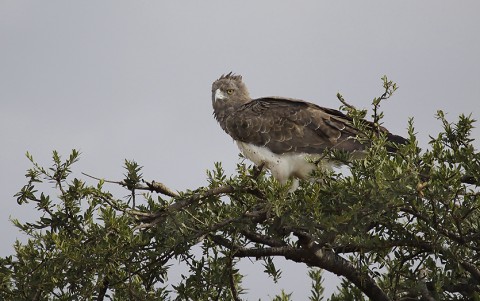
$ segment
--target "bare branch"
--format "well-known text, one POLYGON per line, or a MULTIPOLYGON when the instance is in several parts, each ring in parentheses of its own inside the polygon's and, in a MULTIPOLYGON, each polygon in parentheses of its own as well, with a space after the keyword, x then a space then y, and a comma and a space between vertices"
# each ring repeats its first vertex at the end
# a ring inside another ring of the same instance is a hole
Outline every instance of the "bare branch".
MULTIPOLYGON (((172 197, 178 197, 179 195, 164 184, 160 182, 152 181, 153 182, 142 181, 147 185, 141 185, 139 184, 135 186, 136 191, 137 190, 146 190, 166 195, 172 197)), ((114 181, 102 179, 82 172, 82 174, 93 179, 107 183, 115 184, 119 185, 123 187, 127 187, 127 184, 123 181, 114 181)))
MULTIPOLYGON (((166 195, 172 197, 178 197, 179 195, 178 193, 173 191, 170 189, 164 184, 160 182, 152 181, 151 183, 144 181, 145 185, 146 184, 150 191, 154 191, 154 192, 166 195)), ((139 187, 141 188, 136 188, 139 189, 143 189, 146 187, 139 187)))
POLYGON ((122 186, 126 186, 126 184, 120 181, 114 181, 102 179, 88 174, 83 172, 80 174, 82 174, 93 179, 107 183, 117 184, 122 186))
POLYGON ((281 240, 278 240, 268 236, 262 235, 258 233, 252 232, 245 230, 241 230, 240 233, 253 242, 262 244, 267 245, 273 247, 279 247, 286 246, 286 243, 281 240))
POLYGON ((227 239, 219 235, 209 235, 210 238, 216 243, 232 251, 234 257, 254 257, 256 258, 268 256, 285 256, 295 250, 294 247, 288 246, 277 247, 263 248, 248 248, 237 245, 233 243, 227 239))

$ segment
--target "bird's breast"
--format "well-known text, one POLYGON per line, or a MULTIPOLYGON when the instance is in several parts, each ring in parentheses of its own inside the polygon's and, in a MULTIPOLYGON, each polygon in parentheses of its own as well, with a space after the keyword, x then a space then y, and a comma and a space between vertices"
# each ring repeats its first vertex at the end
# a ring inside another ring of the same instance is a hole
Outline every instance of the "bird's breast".
POLYGON ((264 164, 266 168, 270 170, 272 174, 277 180, 283 184, 289 179, 293 177, 304 179, 309 178, 310 174, 317 166, 311 162, 315 157, 310 154, 302 153, 296 153, 292 152, 281 154, 277 154, 271 151, 268 147, 255 145, 239 141, 236 142, 240 150, 245 157, 257 165, 261 165, 264 164))

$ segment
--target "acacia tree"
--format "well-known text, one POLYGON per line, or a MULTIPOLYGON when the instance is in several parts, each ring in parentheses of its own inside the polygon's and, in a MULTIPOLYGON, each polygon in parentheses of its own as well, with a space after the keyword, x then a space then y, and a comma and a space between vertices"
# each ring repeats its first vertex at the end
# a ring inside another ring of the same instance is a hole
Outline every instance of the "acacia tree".
MULTIPOLYGON (((281 270, 273 263, 276 256, 311 266, 309 274, 312 279, 311 300, 324 300, 321 269, 330 271, 343 279, 336 293, 328 300, 480 300, 480 191, 480 154, 474 150, 470 134, 474 120, 462 115, 455 124, 448 122, 441 111, 437 113, 444 130, 431 139, 428 150, 418 148, 412 121, 409 122, 409 144, 397 146, 396 154, 387 152, 385 137, 366 132, 360 139, 367 140, 370 145, 364 159, 351 161, 347 154, 329 151, 324 156, 348 165, 348 172, 318 171, 319 181, 305 182, 293 193, 260 169, 239 162, 235 175, 225 175, 220 163, 207 173, 208 186, 176 193, 158 182, 142 180, 141 168, 135 161, 125 161, 126 177, 118 182, 88 177, 72 178, 72 166, 80 157, 75 150, 63 161, 57 152, 53 152, 53 166, 45 168, 36 163, 31 155, 27 154, 32 164, 26 175, 28 182, 16 196, 19 205, 34 204, 41 215, 37 220, 26 222, 14 221, 15 225, 29 237, 26 243, 15 242, 15 254, 0 259, 0 300, 240 300, 245 297, 238 261, 243 257, 261 261, 267 274, 275 280, 281 276, 281 270), (172 260, 183 261, 188 268, 179 282, 171 285, 167 282, 172 260), (110 185, 120 185, 129 191, 130 198, 116 197, 106 189, 110 185), (50 191, 53 182, 56 191, 50 191)), ((385 94, 373 100, 374 123, 379 125, 383 116, 379 111, 380 101, 389 97, 397 87, 384 77, 385 94)), ((362 127, 361 119, 367 113, 351 107, 338 95, 357 127, 362 127)), ((283 292, 273 300, 290 300, 290 294, 283 292)))

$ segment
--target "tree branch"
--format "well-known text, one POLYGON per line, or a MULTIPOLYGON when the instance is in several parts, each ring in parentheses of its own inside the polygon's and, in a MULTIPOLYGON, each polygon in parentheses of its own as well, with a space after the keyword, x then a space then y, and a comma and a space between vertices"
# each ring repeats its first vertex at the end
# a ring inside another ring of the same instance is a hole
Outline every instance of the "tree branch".
POLYGON ((352 105, 351 105, 345 101, 344 97, 339 93, 336 94, 338 95, 336 95, 339 100, 342 104, 348 108, 354 110, 358 110, 352 105))
POLYGON ((419 288, 420 293, 423 299, 427 301, 436 301, 429 290, 425 281, 426 273, 426 271, 422 270, 424 271, 420 271, 419 288))
POLYGON ((389 301, 390 299, 369 275, 365 273, 361 273, 347 260, 330 250, 318 247, 314 242, 311 248, 309 248, 308 257, 306 257, 306 263, 312 265, 325 269, 335 274, 346 278, 355 285, 366 295, 372 300, 383 301, 389 301))
POLYGON ((149 214, 138 214, 138 220, 142 223, 136 227, 137 229, 144 228, 149 228, 153 227, 162 221, 165 216, 168 212, 173 212, 178 211, 190 205, 198 202, 209 197, 233 192, 235 190, 233 186, 227 185, 224 186, 216 187, 200 193, 196 193, 186 198, 181 199, 166 207, 156 212, 149 214))
MULTIPOLYGON (((329 271, 335 274, 346 278, 355 285, 372 300, 385 301, 390 301, 388 297, 369 275, 360 273, 352 264, 332 251, 327 249, 322 248, 312 241, 303 241, 308 244, 299 249, 291 246, 287 246, 263 248, 247 248, 236 245, 232 243, 228 240, 218 235, 211 235, 212 240, 218 244, 233 251, 233 256, 241 258, 246 257, 254 257, 256 258, 270 256, 281 256, 293 261, 298 262, 305 263, 311 266, 315 266, 329 271)), ((301 239, 307 239, 305 236, 301 239)))
MULTIPOLYGON (((162 221, 167 214, 168 213, 178 211, 202 200, 214 196, 231 193, 237 191, 232 185, 226 185, 207 190, 203 192, 196 193, 183 199, 180 199, 172 204, 154 213, 138 212, 139 211, 130 210, 129 212, 137 216, 140 223, 135 229, 148 228, 153 227, 162 221)), ((264 219, 266 214, 265 210, 256 210, 258 211, 246 212, 244 213, 243 217, 248 217, 257 222, 264 219)), ((258 190, 254 189, 245 189, 241 191, 254 195, 258 195, 258 190)))
POLYGON ((109 286, 109 281, 107 277, 105 276, 102 282, 102 284, 100 288, 99 287, 99 292, 96 300, 99 301, 103 301, 107 290, 109 286))
POLYGON ((279 247, 286 246, 286 244, 284 241, 275 239, 271 237, 259 234, 260 233, 251 232, 247 230, 241 230, 240 233, 248 239, 255 243, 257 243, 267 245, 273 247, 279 247))
MULTIPOLYGON (((149 182, 141 180, 147 185, 141 185, 139 184, 134 187, 134 189, 139 190, 146 190, 166 195, 172 197, 178 197, 179 195, 164 184, 160 182, 153 181, 149 183, 149 182)), ((82 172, 82 174, 86 176, 99 181, 103 181, 106 183, 116 184, 121 186, 124 187, 128 187, 127 183, 123 181, 114 181, 102 179, 82 172)))
POLYGON ((249 248, 243 247, 233 243, 227 239, 219 235, 210 235, 209 237, 216 243, 232 251, 234 257, 240 257, 238 258, 249 257, 253 257, 258 258, 268 256, 286 256, 296 249, 290 246, 275 247, 263 248, 249 248))
POLYGON ((139 188, 137 185, 136 189, 144 190, 148 187, 148 190, 152 191, 172 197, 177 197, 180 195, 179 194, 173 191, 164 184, 160 182, 157 182, 152 180, 152 182, 150 183, 146 181, 142 181, 147 185, 147 187, 140 186, 139 188))
POLYGON ((241 301, 240 297, 239 299, 239 294, 236 287, 234 276, 233 263, 233 259, 231 258, 229 258, 228 263, 228 268, 229 280, 230 290, 234 301, 241 301))

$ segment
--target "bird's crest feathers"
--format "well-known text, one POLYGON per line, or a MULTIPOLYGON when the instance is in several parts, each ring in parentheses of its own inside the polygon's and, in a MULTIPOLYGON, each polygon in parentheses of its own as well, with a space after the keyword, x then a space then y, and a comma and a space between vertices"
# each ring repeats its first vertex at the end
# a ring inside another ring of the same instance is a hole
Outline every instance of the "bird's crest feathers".
POLYGON ((226 79, 230 79, 235 80, 242 81, 242 77, 243 76, 239 75, 234 74, 236 73, 230 72, 229 73, 221 75, 219 79, 217 80, 226 79))

